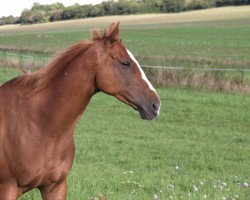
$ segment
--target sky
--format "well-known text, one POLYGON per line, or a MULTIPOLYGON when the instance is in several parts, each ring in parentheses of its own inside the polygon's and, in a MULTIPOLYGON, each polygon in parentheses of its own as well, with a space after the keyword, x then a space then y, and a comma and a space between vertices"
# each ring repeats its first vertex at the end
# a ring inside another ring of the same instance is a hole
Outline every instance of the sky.
POLYGON ((66 6, 72 5, 76 3, 83 5, 84 4, 97 4, 102 2, 104 0, 1 0, 0 5, 0 17, 5 16, 13 15, 14 16, 20 16, 21 12, 26 8, 30 9, 35 1, 41 4, 50 4, 59 2, 64 4, 66 6))

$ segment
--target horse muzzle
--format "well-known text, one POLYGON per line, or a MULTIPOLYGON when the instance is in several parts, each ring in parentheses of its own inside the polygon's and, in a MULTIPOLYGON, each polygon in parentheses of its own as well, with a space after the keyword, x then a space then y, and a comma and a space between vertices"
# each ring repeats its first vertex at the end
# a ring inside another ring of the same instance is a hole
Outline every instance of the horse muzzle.
POLYGON ((141 118, 145 120, 152 120, 158 117, 160 112, 160 105, 161 105, 159 97, 156 93, 150 93, 154 95, 150 97, 148 96, 150 95, 145 96, 141 96, 137 95, 136 98, 133 98, 129 95, 124 96, 119 94, 115 95, 117 99, 118 99, 126 104, 130 106, 135 110, 139 112, 141 118))
POLYGON ((148 106, 143 106, 145 105, 139 106, 137 106, 137 109, 140 114, 140 117, 145 120, 152 120, 158 117, 159 115, 160 107, 160 103, 159 101, 155 101, 153 102, 148 106))

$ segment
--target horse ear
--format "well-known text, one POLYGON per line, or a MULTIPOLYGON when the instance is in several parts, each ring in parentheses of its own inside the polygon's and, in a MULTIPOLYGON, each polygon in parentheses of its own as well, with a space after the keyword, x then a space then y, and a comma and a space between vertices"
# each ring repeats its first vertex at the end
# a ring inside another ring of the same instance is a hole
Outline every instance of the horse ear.
POLYGON ((120 39, 119 36, 119 22, 115 23, 112 23, 106 31, 106 39, 108 39, 111 44, 118 41, 120 39))

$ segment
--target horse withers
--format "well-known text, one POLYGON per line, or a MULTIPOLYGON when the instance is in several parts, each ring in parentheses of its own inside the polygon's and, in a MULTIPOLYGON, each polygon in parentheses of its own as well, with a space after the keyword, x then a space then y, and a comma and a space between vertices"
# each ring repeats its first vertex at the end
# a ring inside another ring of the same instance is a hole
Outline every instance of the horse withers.
POLYGON ((139 112, 142 119, 151 120, 155 118, 159 115, 160 103, 159 97, 151 84, 146 77, 132 53, 122 44, 119 35, 119 23, 114 23, 101 34, 97 31, 93 31, 93 36, 91 41, 81 41, 61 53, 45 67, 33 73, 26 73, 3 84, 0 88, 0 200, 14 200, 26 192, 34 188, 38 188, 44 200, 61 200, 66 199, 67 184, 66 178, 71 168, 74 157, 74 144, 73 133, 75 126, 91 98, 94 94, 100 91, 114 96, 121 101, 130 106, 139 112))

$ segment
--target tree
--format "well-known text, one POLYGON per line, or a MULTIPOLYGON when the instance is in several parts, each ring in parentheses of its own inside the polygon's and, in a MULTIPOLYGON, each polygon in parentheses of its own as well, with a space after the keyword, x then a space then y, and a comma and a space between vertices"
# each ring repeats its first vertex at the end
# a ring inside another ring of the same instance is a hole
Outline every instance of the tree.
POLYGON ((75 4, 75 5, 67 7, 63 10, 62 15, 62 19, 66 19, 64 20, 70 19, 74 19, 87 17, 88 10, 85 8, 89 8, 89 5, 84 5, 82 6, 78 4, 75 4))
POLYGON ((24 9, 21 14, 20 18, 20 22, 25 24, 26 23, 32 23, 33 21, 32 17, 33 19, 33 12, 31 10, 25 9, 24 9))
POLYGON ((0 25, 11 24, 12 24, 16 23, 19 18, 18 17, 14 17, 11 15, 9 16, 0 18, 0 25))
POLYGON ((142 0, 140 5, 141 9, 141 12, 160 12, 161 10, 162 4, 162 0, 142 0))
POLYGON ((66 7, 61 3, 56 3, 48 5, 43 5, 39 3, 35 2, 30 10, 26 9, 22 11, 20 18, 16 18, 12 16, 4 17, 0 18, 0 25, 18 23, 39 23, 51 21, 56 21, 63 20, 80 18, 93 17, 107 15, 118 15, 153 12, 157 13, 162 12, 164 13, 169 12, 180 12, 186 10, 192 10, 203 9, 211 7, 225 6, 230 5, 243 5, 250 4, 250 0, 115 0, 108 0, 96 5, 81 5, 77 4, 70 6, 66 7))
POLYGON ((214 7, 214 0, 206 0, 208 1, 200 0, 192 0, 190 1, 189 1, 185 4, 184 9, 187 10, 192 10, 205 9, 210 7, 214 7))
POLYGON ((138 2, 134 1, 126 0, 121 0, 116 2, 115 3, 113 8, 114 10, 114 14, 118 15, 129 14, 133 14, 139 12, 139 9, 138 2))
POLYGON ((221 6, 236 5, 245 5, 250 4, 250 0, 215 0, 215 6, 219 7, 221 6))
POLYGON ((33 5, 31 9, 32 11, 39 10, 45 11, 46 13, 50 11, 59 10, 61 10, 65 8, 65 6, 61 3, 56 3, 48 5, 43 5, 37 2, 33 3, 33 5))
POLYGON ((184 7, 184 4, 185 0, 163 0, 162 5, 162 12, 178 12, 183 11, 184 7))
POLYGON ((114 15, 115 13, 115 2, 113 1, 105 1, 101 3, 101 6, 102 10, 101 8, 102 12, 102 15, 114 15))
POLYGON ((62 20, 62 15, 63 11, 61 10, 52 10, 54 11, 49 11, 49 13, 48 11, 49 21, 58 21, 62 20))
POLYGON ((41 10, 37 10, 33 12, 32 19, 32 23, 40 23, 45 22, 46 12, 41 10))
POLYGON ((101 9, 99 7, 91 5, 90 4, 87 10, 86 8, 86 16, 89 17, 94 17, 102 15, 101 14, 101 9))

